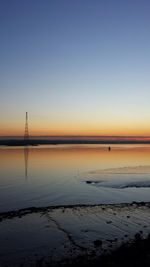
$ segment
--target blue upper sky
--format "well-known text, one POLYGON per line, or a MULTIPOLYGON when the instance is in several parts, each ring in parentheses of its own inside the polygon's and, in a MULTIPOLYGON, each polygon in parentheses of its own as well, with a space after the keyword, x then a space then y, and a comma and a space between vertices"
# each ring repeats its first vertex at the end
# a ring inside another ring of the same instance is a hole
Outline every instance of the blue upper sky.
POLYGON ((149 73, 150 67, 150 0, 144 0, 67 0, 0 0, 0 121, 1 125, 0 134, 19 134, 23 131, 25 111, 29 112, 32 133, 52 134, 63 133, 74 134, 146 134, 150 133, 150 77, 149 73))

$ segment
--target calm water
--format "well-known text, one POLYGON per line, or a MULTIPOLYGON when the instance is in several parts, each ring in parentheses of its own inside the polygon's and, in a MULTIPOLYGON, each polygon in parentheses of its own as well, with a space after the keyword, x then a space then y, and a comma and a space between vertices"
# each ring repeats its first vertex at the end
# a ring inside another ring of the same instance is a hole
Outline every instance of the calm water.
POLYGON ((111 146, 111 151, 108 151, 108 146, 104 145, 62 145, 52 146, 42 146, 25 148, 0 148, 0 211, 5 211, 34 206, 64 205, 69 204, 77 204, 81 203, 88 204, 113 203, 117 203, 137 201, 150 201, 150 146, 130 145, 117 145, 111 146))

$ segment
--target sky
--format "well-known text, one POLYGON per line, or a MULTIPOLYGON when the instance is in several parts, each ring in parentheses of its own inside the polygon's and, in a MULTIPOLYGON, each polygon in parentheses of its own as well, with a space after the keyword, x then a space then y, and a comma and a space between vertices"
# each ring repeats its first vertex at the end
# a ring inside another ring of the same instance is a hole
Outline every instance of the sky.
POLYGON ((150 0, 128 0, 124 1, 114 0, 0 0, 0 135, 24 135, 25 114, 27 110, 29 117, 29 130, 31 135, 150 135, 150 73, 150 0))

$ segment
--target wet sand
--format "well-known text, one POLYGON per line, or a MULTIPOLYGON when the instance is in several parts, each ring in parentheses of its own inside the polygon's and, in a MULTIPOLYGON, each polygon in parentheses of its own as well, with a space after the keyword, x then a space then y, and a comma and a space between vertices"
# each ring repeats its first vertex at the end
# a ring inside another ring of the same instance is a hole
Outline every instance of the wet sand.
MULTIPOLYGON (((147 238, 150 232, 150 226, 149 222, 150 218, 150 203, 137 203, 135 202, 130 204, 88 205, 61 206, 57 207, 35 208, 34 207, 0 214, 0 245, 1 249, 0 254, 0 266, 54 266, 74 262, 87 266, 92 261, 96 261, 96 264, 102 260, 104 265, 108 261, 110 253, 124 253, 117 250, 125 244, 135 246, 134 240, 136 239, 136 243, 140 241, 142 248, 146 243, 140 240, 147 238)), ((128 247, 123 246, 123 252, 128 251, 128 247)), ((114 265, 105 265, 109 267, 114 265)))

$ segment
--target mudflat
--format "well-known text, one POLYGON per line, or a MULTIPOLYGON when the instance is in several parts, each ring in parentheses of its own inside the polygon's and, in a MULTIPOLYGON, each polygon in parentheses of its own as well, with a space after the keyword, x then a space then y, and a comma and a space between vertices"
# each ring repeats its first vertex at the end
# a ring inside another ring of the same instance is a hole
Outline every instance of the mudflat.
POLYGON ((70 264, 79 262, 80 266, 86 266, 93 260, 97 265, 100 260, 104 264, 108 264, 109 258, 113 262, 113 257, 117 257, 115 253, 130 253, 129 248, 137 246, 137 241, 140 241, 142 247, 146 245, 148 241, 142 241, 149 236, 150 230, 149 219, 150 203, 137 203, 135 202, 130 204, 88 205, 82 205, 36 208, 33 207, 16 211, 5 212, 0 214, 0 248, 1 246, 0 260, 1 266, 54 266, 64 264, 70 264))

